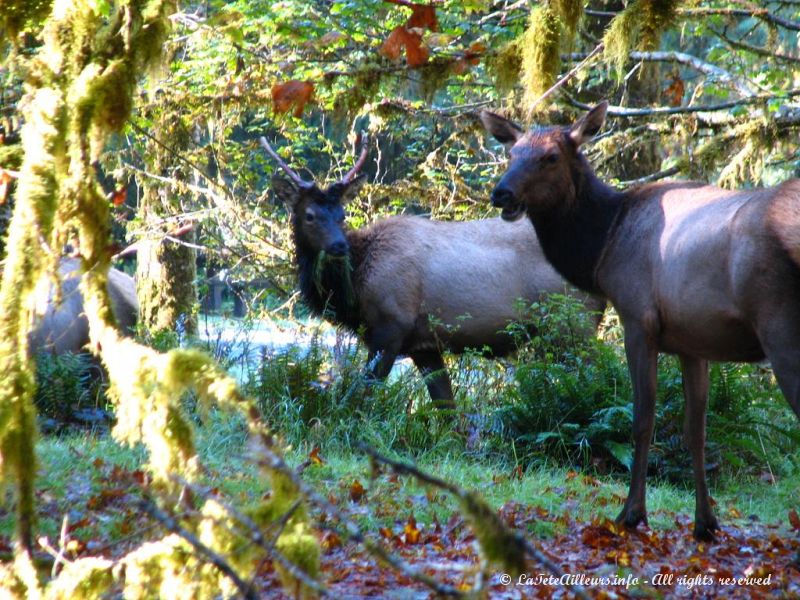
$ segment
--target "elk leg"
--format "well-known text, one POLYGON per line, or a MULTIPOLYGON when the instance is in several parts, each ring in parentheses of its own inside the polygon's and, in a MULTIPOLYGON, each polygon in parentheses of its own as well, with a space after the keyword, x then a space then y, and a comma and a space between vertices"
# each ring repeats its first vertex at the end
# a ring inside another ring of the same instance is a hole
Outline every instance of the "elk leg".
POLYGON ((702 541, 713 541, 715 532, 719 526, 712 507, 706 481, 705 462, 706 421, 709 384, 708 361, 680 355, 683 378, 683 389, 686 402, 684 430, 685 440, 691 452, 696 498, 694 537, 702 541))
POLYGON ((431 399, 436 408, 454 410, 455 406, 450 380, 441 353, 432 349, 431 351, 422 351, 414 353, 411 357, 424 379, 431 399))
POLYGON ((379 330, 371 332, 367 337, 368 357, 367 365, 370 370, 368 377, 368 386, 384 380, 390 372, 399 353, 403 336, 398 332, 396 327, 391 327, 387 326, 379 330))
POLYGON ((653 433, 655 415, 657 351, 648 343, 646 333, 637 326, 625 328, 625 349, 634 390, 633 432, 634 444, 634 454, 629 493, 623 508, 616 520, 630 528, 634 528, 641 522, 647 524, 646 505, 646 478, 649 447, 653 433))

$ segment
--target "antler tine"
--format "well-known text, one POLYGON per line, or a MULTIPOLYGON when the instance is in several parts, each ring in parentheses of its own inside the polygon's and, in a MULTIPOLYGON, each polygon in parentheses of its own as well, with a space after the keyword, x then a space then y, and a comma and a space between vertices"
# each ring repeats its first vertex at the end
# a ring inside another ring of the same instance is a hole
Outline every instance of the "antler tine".
POLYGON ((347 184, 351 183, 355 178, 365 163, 368 153, 369 139, 367 135, 362 133, 358 133, 357 145, 360 141, 361 147, 361 152, 359 157, 352 168, 342 179, 342 183, 347 184))
POLYGON ((276 161, 278 165, 292 180, 296 184, 300 187, 310 187, 314 182, 309 182, 303 179, 285 163, 281 157, 276 153, 263 136, 259 138, 260 146, 276 161))

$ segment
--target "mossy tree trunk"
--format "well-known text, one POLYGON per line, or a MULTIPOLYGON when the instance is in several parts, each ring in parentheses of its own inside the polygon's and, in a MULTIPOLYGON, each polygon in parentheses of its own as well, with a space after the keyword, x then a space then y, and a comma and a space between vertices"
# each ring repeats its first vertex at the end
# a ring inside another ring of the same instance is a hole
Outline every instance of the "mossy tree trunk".
MULTIPOLYGON (((197 291, 196 286, 196 250, 186 243, 195 240, 192 231, 183 234, 178 238, 162 237, 176 228, 177 219, 182 212, 182 201, 186 197, 171 186, 157 179, 146 177, 141 181, 144 191, 139 208, 139 218, 152 236, 140 241, 137 253, 137 294, 140 307, 141 322, 151 336, 167 330, 191 334, 196 333, 197 291)), ((187 149, 191 140, 179 116, 166 113, 157 119, 154 131, 155 137, 168 141, 170 145, 168 149, 154 142, 147 144, 148 170, 163 177, 185 180, 190 174, 181 170, 182 165, 173 153, 187 149)))

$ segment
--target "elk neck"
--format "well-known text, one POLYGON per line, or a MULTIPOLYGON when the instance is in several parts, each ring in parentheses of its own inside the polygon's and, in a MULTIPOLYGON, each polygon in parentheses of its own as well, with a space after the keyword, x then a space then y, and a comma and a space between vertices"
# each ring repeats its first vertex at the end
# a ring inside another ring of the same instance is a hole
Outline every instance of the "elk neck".
POLYGON ((300 292, 303 300, 315 316, 322 317, 337 325, 341 325, 355 332, 358 328, 360 323, 358 312, 358 297, 356 289, 356 277, 363 258, 360 246, 353 231, 347 232, 347 238, 352 247, 347 258, 319 260, 319 254, 300 234, 298 222, 293 218, 293 227, 300 292))
POLYGON ((575 188, 575 201, 573 206, 567 207, 562 204, 553 209, 542 212, 529 212, 528 215, 535 228, 546 257, 561 275, 578 288, 596 294, 603 294, 598 286, 595 274, 605 248, 626 206, 626 194, 615 190, 600 180, 582 156, 580 162, 573 171, 572 177, 575 188))

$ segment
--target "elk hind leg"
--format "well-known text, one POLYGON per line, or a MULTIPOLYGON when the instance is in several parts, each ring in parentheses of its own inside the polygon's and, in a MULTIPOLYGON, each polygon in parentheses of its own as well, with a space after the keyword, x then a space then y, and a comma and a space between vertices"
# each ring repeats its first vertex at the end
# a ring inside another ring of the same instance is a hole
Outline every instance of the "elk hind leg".
POLYGON ((680 356, 683 379, 683 387, 686 404, 684 429, 686 442, 691 452, 696 502, 694 532, 694 538, 703 541, 712 541, 719 526, 711 505, 711 501, 707 486, 705 464, 706 420, 709 385, 708 361, 700 359, 680 356))

